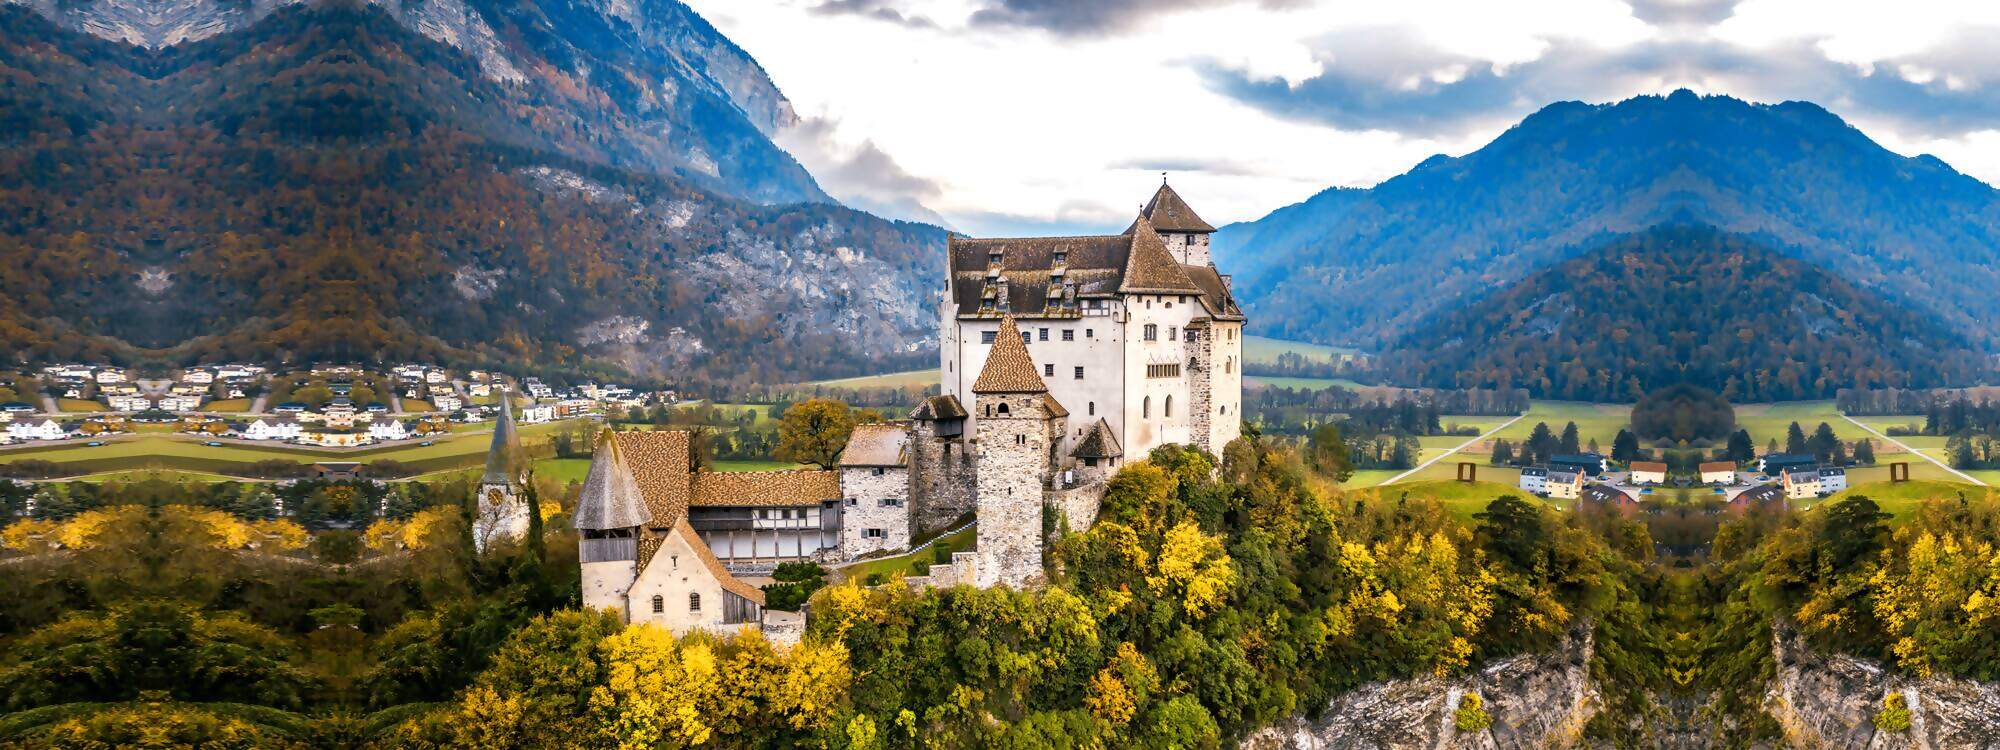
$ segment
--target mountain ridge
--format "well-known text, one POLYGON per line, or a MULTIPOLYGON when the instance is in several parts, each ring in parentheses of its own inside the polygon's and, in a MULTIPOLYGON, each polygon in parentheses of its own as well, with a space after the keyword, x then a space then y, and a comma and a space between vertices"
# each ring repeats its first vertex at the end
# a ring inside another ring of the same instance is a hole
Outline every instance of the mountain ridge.
POLYGON ((1917 304, 1991 345, 1986 322, 2000 320, 2000 306, 1982 292, 2000 281, 2000 193, 1933 157, 1905 157, 1889 152, 1824 108, 1803 101, 1766 105, 1684 91, 1605 104, 1562 102, 1548 105, 1465 157, 1430 157, 1408 172, 1366 189, 1331 189, 1253 221, 1224 226, 1215 239, 1217 256, 1233 270, 1262 333, 1378 349, 1436 310, 1474 302, 1485 291, 1559 262, 1593 236, 1638 231, 1690 212, 1731 232, 1752 234, 1885 292, 1900 304, 1917 304), (1293 313, 1281 318, 1256 312, 1281 309, 1293 313))

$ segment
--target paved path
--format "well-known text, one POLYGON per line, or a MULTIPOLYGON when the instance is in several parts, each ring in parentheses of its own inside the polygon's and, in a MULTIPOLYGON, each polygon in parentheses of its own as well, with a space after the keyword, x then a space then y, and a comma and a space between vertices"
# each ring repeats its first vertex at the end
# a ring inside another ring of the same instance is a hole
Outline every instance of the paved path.
POLYGON ((1951 467, 1931 456, 1921 452, 1843 413, 1843 418, 1886 442, 1893 444, 1912 454, 1920 457, 1948 472, 1970 483, 1981 486, 1987 486, 1985 482, 1951 467))
POLYGON ((1505 429, 1526 416, 1523 414, 1507 421, 1482 434, 1456 446, 1433 458, 1422 462, 1417 466, 1376 486, 1381 486, 1395 483, 1413 475, 1448 457, 1505 429))

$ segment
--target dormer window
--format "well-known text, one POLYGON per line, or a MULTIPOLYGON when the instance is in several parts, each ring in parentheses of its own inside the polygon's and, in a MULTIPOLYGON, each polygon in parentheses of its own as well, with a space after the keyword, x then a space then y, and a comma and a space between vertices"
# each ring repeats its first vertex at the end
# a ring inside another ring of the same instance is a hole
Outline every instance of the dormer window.
POLYGON ((1001 252, 989 252, 989 265, 996 267, 1002 265, 1004 256, 1001 252))
POLYGON ((1063 251, 1056 251, 1053 256, 1053 263, 1058 266, 1066 264, 1067 253, 1063 251))

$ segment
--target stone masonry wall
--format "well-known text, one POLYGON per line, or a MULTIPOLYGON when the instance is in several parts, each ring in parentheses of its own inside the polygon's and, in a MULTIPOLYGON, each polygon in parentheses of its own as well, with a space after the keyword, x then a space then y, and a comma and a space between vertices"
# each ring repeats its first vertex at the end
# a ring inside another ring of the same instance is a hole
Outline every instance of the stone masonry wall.
POLYGON ((1213 396, 1214 376, 1215 330, 1206 324, 1192 327, 1197 331, 1197 339, 1188 345, 1190 357, 1187 377, 1190 390, 1189 416, 1190 420, 1190 430, 1195 445, 1208 451, 1212 454, 1219 454, 1221 446, 1211 445, 1215 405, 1213 396))
POLYGON ((896 467, 855 467, 841 469, 841 487, 843 502, 840 537, 840 554, 849 559, 873 552, 902 550, 909 548, 912 531, 912 512, 909 506, 910 474, 908 469, 896 467), (882 529, 886 536, 873 538, 867 536, 868 529, 882 529))
POLYGON ((1103 483, 1083 484, 1071 489, 1050 491, 1047 495, 1046 504, 1052 512, 1057 514, 1058 532, 1062 531, 1062 524, 1066 524, 1069 531, 1079 533, 1088 530, 1094 523, 1105 488, 1103 483))
POLYGON ((962 440, 937 438, 928 422, 918 422, 913 425, 910 443, 910 508, 913 534, 919 535, 944 529, 975 509, 976 467, 970 444, 962 440))
POLYGON ((981 587, 1004 585, 1019 587, 1039 578, 1042 571, 1043 495, 1049 476, 1050 427, 1040 395, 991 394, 978 397, 982 418, 977 421, 977 551, 976 582, 981 587), (1002 402, 1008 407, 1008 416, 996 413, 1002 402), (988 417, 984 411, 989 402, 997 411, 988 417))

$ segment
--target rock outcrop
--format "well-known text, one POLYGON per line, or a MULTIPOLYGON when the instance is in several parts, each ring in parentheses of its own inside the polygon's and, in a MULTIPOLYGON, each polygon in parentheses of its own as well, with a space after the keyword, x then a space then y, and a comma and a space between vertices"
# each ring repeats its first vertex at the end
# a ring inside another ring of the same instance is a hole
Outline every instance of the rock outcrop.
POLYGON ((1773 653, 1778 673, 1765 694, 1764 709, 1779 721, 1791 746, 1840 750, 1938 750, 1966 748, 2000 748, 2000 685, 1937 677, 1918 678, 1902 674, 1871 661, 1838 654, 1821 654, 1809 648, 1795 630, 1781 624, 1773 631, 1773 653), (1911 714, 1908 730, 1879 729, 1874 721, 1890 692, 1901 693, 1911 714))
POLYGON ((1518 750, 1575 746, 1599 701, 1588 667, 1594 651, 1593 633, 1587 625, 1573 629, 1559 647, 1549 652, 1507 658, 1460 678, 1419 678, 1372 683, 1337 697, 1318 720, 1296 717, 1248 736, 1242 746, 1246 750, 1518 750), (1477 693, 1493 723, 1484 730, 1459 731, 1454 716, 1467 695, 1477 693))

